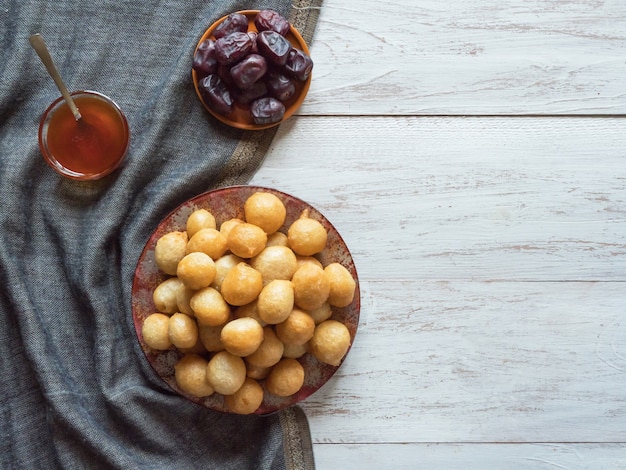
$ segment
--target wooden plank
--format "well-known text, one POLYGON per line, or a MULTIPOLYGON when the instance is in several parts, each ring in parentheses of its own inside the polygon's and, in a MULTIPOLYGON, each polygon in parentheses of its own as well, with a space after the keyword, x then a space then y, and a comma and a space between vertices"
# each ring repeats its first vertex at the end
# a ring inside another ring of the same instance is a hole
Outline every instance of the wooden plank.
POLYGON ((310 421, 314 443, 404 443, 537 442, 586 443, 626 442, 626 325, 622 316, 626 305, 623 282, 484 282, 384 281, 362 282, 362 311, 357 337, 344 363, 327 384, 301 404, 310 421))
POLYGON ((281 126, 265 161, 250 183, 274 187, 295 195, 317 206, 342 233, 355 258, 359 272, 366 279, 413 279, 626 280, 626 120, 606 118, 383 118, 299 117, 281 126))
POLYGON ((482 470, 486 469, 495 470, 503 469, 530 470, 548 468, 601 470, 626 468, 626 444, 531 444, 517 445, 495 444, 382 444, 378 445, 364 444, 315 444, 314 451, 317 470, 333 470, 339 468, 352 469, 367 468, 375 469, 414 470, 424 469, 431 470, 482 470))
POLYGON ((314 79, 301 113, 308 115, 349 114, 353 115, 548 114, 626 114, 626 90, 623 79, 626 73, 626 3, 621 1, 569 0, 529 0, 522 2, 503 2, 499 0, 427 0, 416 3, 412 0, 396 0, 381 2, 373 0, 325 0, 311 50, 315 62, 314 79))

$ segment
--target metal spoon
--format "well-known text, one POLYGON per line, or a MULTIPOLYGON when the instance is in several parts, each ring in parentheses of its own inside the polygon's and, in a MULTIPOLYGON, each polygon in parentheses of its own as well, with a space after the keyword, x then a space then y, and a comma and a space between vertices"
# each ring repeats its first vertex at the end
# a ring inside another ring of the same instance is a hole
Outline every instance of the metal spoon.
POLYGON ((29 42, 36 52, 61 93, 68 105, 76 121, 80 121, 82 117, 76 105, 55 66, 46 44, 41 34, 37 33, 29 37, 29 42))

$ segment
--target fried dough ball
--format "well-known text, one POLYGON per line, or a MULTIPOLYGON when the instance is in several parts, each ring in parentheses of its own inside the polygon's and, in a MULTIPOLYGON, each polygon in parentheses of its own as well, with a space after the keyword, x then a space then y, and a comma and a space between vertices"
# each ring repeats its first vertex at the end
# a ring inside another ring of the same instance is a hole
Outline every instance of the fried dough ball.
POLYGON ((216 229, 216 224, 215 217, 208 210, 204 209, 198 209, 191 213, 187 219, 186 224, 186 231, 189 238, 192 238, 198 231, 202 229, 207 228, 216 229))
POLYGON ((330 291, 330 284, 323 270, 311 263, 303 263, 294 274, 292 281, 294 289, 295 304, 302 309, 310 311, 320 307, 323 303, 327 301, 330 291))
POLYGON ((179 348, 193 348, 198 339, 198 330, 196 322, 190 317, 182 313, 175 313, 169 318, 168 331, 170 341, 175 346, 179 348))
POLYGON ((271 234, 279 230, 285 221, 286 213, 286 208, 280 199, 273 194, 265 192, 259 191, 248 197, 244 204, 244 212, 246 221, 263 229, 267 234, 271 234))
POLYGON ((295 220, 288 229, 288 238, 289 246, 297 255, 310 256, 320 252, 325 248, 327 240, 327 234, 326 230, 320 222, 309 217, 309 210, 305 209, 299 219, 295 220))
POLYGON ((244 361, 241 357, 232 354, 227 351, 220 351, 213 356, 208 363, 207 368, 207 377, 208 381, 212 386, 216 392, 225 395, 231 395, 241 388, 246 378, 246 367, 244 361))
POLYGON ((169 275, 176 275, 177 265, 186 253, 186 247, 188 240, 188 236, 186 232, 174 231, 165 234, 159 238, 155 246, 154 253, 156 264, 160 270, 169 275))
POLYGON ((272 368, 265 382, 266 388, 269 392, 277 396, 286 397, 294 394, 300 390, 304 382, 304 368, 296 359, 288 358, 284 358, 272 368))
POLYGON ((285 344, 284 346, 283 357, 288 358, 292 358, 296 359, 301 357, 308 352, 308 342, 303 344, 285 344))
POLYGON ((298 267, 305 263, 312 263, 321 268, 322 269, 324 268, 323 264, 318 259, 313 256, 305 256, 297 255, 296 258, 298 267))
POLYGON ((167 350, 172 344, 170 340, 168 331, 169 327, 169 321, 170 317, 161 313, 154 313, 146 317, 142 326, 142 331, 143 341, 151 348, 158 350, 167 350))
POLYGON ((250 260, 250 265, 262 274, 264 283, 267 284, 273 280, 277 279, 286 280, 290 280, 298 267, 297 263, 296 256, 290 248, 282 246, 271 246, 265 248, 257 255, 250 260))
POLYGON ((194 252, 203 252, 215 260, 221 257, 227 250, 227 238, 220 232, 213 228, 203 228, 194 234, 188 241, 186 249, 186 254, 194 252))
POLYGON ((230 307, 218 291, 211 287, 207 287, 197 291, 190 299, 190 305, 195 313, 195 317, 199 324, 209 326, 220 326, 227 322, 231 313, 230 307))
POLYGON ((158 285, 153 292, 153 301, 157 311, 170 315, 178 311, 177 298, 177 291, 182 282, 178 277, 173 277, 165 280, 158 285))
POLYGON ((195 315, 190 305, 191 297, 195 294, 195 290, 190 289, 181 282, 181 283, 176 292, 176 300, 179 312, 183 313, 193 318, 195 315))
POLYGON ((195 252, 186 255, 178 264, 177 275, 180 280, 188 287, 193 290, 197 290, 208 286, 214 281, 216 274, 216 269, 215 264, 211 257, 204 253, 200 252, 195 252))
POLYGON ((242 223, 234 226, 230 231, 228 237, 228 247, 232 253, 242 258, 252 258, 261 252, 265 247, 267 240, 267 234, 259 227, 249 223, 242 223))
POLYGON ((285 280, 273 280, 263 288, 258 297, 256 307, 259 316, 266 324, 277 324, 283 322, 290 314, 294 306, 294 289, 291 281, 285 280))
POLYGON ((259 316, 258 311, 258 298, 251 303, 241 306, 237 307, 234 312, 234 318, 240 318, 249 317, 255 319, 261 326, 265 326, 266 322, 259 316))
POLYGON ((309 346, 312 354, 321 362, 335 366, 339 366, 343 358, 349 349, 351 342, 351 338, 348 328, 341 322, 334 320, 327 320, 316 326, 313 338, 309 341, 309 346))
POLYGON ((225 349, 223 344, 221 340, 221 331, 224 325, 215 326, 211 326, 199 324, 198 329, 199 338, 207 352, 217 352, 225 349))
POLYGON ((244 222, 242 219, 237 218, 233 218, 223 222, 220 227, 220 232, 228 239, 229 234, 233 227, 244 222))
POLYGON ((224 279, 230 270, 238 264, 243 261, 243 259, 233 254, 226 254, 215 261, 216 271, 216 275, 214 280, 211 286, 218 290, 221 290, 221 286, 224 279))
POLYGON ((207 361, 196 353, 187 353, 178 361, 174 367, 176 383, 182 390, 196 397, 205 397, 213 394, 214 390, 207 379, 207 361))
POLYGON ((246 364, 262 368, 268 368, 279 362, 283 355, 284 345, 271 327, 265 327, 263 330, 263 340, 255 352, 246 357, 246 364))
POLYGON ((277 231, 269 235, 268 234, 268 239, 266 245, 266 247, 271 246, 283 246, 288 247, 288 239, 286 234, 277 231))
POLYGON ((319 307, 308 312, 313 319, 316 325, 330 318, 333 312, 329 303, 325 302, 319 307))
POLYGON ((192 347, 188 348, 178 348, 181 352, 186 353, 193 353, 201 355, 203 355, 207 353, 207 351, 200 339, 199 336, 199 331, 198 333, 198 337, 195 344, 192 347))
POLYGON ((242 262, 231 269, 225 277, 222 283, 220 291, 225 299, 230 305, 237 306, 241 306, 250 303, 256 299, 263 288, 263 282, 262 275, 256 270, 246 263, 242 262))
POLYGON ((249 414, 253 413, 261 406, 264 396, 264 391, 261 385, 254 379, 247 377, 240 389, 233 394, 225 397, 224 402, 226 409, 231 412, 239 414, 249 414))
POLYGON ((356 286, 356 282, 346 267, 336 262, 328 265, 323 269, 329 282, 330 288, 328 302, 331 306, 340 307, 344 307, 350 304, 353 300, 356 286))
POLYGON ((249 317, 245 317, 229 321, 222 329, 220 337, 226 350, 232 354, 237 356, 244 357, 253 353, 258 349, 264 338, 264 331, 262 326, 255 320, 249 317))
POLYGON ((281 341, 286 344, 304 344, 312 338, 315 330, 315 322, 309 314, 299 309, 294 309, 285 321, 276 325, 276 334, 281 341))
POLYGON ((269 374, 271 370, 271 367, 262 367, 254 366, 248 363, 246 363, 247 376, 256 380, 262 380, 266 378, 269 374))

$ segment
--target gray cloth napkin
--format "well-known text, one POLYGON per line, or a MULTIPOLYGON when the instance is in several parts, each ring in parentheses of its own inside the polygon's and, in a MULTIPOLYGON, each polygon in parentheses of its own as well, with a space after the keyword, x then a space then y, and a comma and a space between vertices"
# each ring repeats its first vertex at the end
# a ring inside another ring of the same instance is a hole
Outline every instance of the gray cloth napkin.
POLYGON ((0 1, 0 359, 0 469, 54 468, 275 469, 314 468, 307 420, 297 406, 268 417, 226 415, 208 410, 178 397, 156 376, 137 344, 131 317, 131 288, 135 267, 144 244, 161 219, 186 199, 218 186, 245 183, 260 164, 275 131, 245 132, 227 127, 210 116, 198 102, 190 79, 191 57, 201 34, 213 21, 230 12, 245 9, 273 8, 290 18, 310 43, 322 0, 209 1, 187 0, 140 2, 132 0, 95 0, 87 3, 68 0, 0 1), (30 45, 27 37, 36 32, 42 33, 70 90, 95 89, 113 98, 127 114, 133 138, 127 158, 119 170, 99 182, 77 182, 61 178, 44 163, 36 143, 40 115, 59 94, 30 45))

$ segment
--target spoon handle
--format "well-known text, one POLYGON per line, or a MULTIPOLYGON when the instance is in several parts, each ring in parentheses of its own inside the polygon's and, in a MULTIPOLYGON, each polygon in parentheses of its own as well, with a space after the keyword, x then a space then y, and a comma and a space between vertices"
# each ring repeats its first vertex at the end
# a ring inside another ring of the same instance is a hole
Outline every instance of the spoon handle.
POLYGON ((45 42, 42 36, 38 33, 30 36, 29 41, 31 45, 37 53, 48 72, 54 81, 77 121, 82 117, 76 105, 55 66, 45 42))

